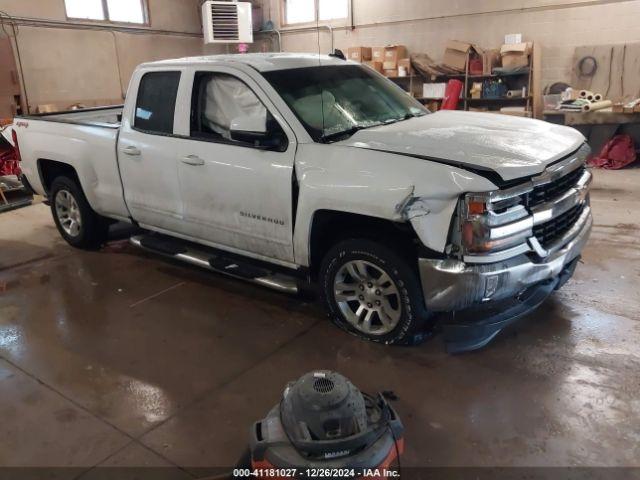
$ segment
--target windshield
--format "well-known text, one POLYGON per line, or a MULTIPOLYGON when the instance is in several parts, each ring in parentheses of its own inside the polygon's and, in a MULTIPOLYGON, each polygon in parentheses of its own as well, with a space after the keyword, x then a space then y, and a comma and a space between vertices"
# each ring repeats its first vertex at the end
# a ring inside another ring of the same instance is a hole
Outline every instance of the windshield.
POLYGON ((347 64, 343 66, 322 66, 264 72, 264 76, 290 107, 316 142, 339 140, 351 135, 361 129, 389 123, 427 114, 428 110, 393 83, 366 67, 347 64))

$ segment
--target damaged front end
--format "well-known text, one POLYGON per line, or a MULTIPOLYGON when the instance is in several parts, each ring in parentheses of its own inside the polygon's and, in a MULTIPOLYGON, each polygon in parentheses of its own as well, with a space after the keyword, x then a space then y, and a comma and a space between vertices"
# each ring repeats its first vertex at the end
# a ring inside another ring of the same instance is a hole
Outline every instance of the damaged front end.
POLYGON ((561 287, 572 275, 591 230, 592 222, 590 217, 583 226, 579 234, 552 258, 538 263, 523 255, 512 259, 490 264, 470 264, 457 260, 419 259, 419 267, 425 302, 431 311, 448 313, 442 327, 448 353, 457 353, 481 348, 490 342, 504 327, 538 307, 553 291, 561 287))
MULTIPOLYGON (((418 262, 425 303, 429 311, 447 313, 443 328, 448 352, 459 352, 480 348, 492 340, 503 327, 534 309, 571 277, 592 228, 592 218, 588 194, 592 176, 584 166, 584 154, 573 156, 548 169, 545 173, 515 187, 483 193, 468 193, 458 199, 448 227, 449 237, 441 258, 420 258, 418 262)), ((420 199, 409 199, 402 210, 423 243, 429 240, 429 228, 435 228, 430 217, 449 208, 420 199)))

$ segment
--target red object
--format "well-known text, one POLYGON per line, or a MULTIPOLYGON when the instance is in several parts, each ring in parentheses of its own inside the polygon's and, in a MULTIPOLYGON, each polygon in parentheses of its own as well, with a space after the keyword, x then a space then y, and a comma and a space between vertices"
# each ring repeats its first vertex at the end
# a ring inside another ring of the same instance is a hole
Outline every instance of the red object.
POLYGON ((483 59, 476 55, 475 55, 470 58, 469 63, 469 74, 474 75, 482 75, 484 70, 483 59))
POLYGON ((15 129, 13 129, 12 132, 13 146, 15 153, 16 158, 18 162, 22 161, 21 157, 20 150, 17 133, 15 129))
MULTIPOLYGON (((20 158, 19 155, 19 151, 7 142, 0 135, 0 176, 8 176, 13 175, 20 176, 22 172, 19 163, 20 158)), ((17 137, 15 131, 12 131, 15 145, 17 146, 17 137)))
POLYGON ((445 92, 445 95, 442 103, 441 110, 456 110, 458 106, 460 95, 464 85, 461 81, 456 79, 453 79, 448 82, 445 92))
POLYGON ((629 135, 628 134, 614 136, 602 149, 598 155, 589 161, 589 165, 597 168, 608 169, 620 169, 632 163, 636 160, 636 153, 633 138, 629 135))

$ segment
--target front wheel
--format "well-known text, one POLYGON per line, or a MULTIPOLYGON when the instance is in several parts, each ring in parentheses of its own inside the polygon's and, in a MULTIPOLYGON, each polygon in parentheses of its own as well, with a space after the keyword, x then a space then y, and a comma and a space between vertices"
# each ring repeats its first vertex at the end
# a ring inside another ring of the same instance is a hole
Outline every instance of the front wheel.
POLYGON ((417 274, 404 259, 382 244, 367 240, 354 239, 344 241, 333 247, 326 255, 320 270, 320 282, 324 303, 332 320, 340 327, 354 334, 372 341, 389 344, 413 344, 420 343, 426 335, 425 328, 428 315, 423 304, 423 298, 417 274))
POLYGON ((74 180, 67 177, 62 176, 55 178, 51 185, 50 194, 51 210, 57 227, 63 238, 71 245, 77 248, 90 249, 99 247, 107 238, 108 222, 92 210, 82 190, 74 180))

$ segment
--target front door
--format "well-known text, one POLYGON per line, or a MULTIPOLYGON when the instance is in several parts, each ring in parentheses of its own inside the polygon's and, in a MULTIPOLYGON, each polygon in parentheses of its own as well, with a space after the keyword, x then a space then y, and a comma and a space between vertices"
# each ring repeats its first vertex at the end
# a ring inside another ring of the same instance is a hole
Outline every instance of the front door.
POLYGON ((259 258, 293 262, 293 211, 292 184, 294 160, 296 146, 293 132, 277 113, 274 106, 250 77, 241 72, 220 68, 192 73, 192 105, 188 120, 185 113, 183 130, 175 145, 179 155, 178 171, 183 204, 184 228, 190 237, 259 258), (280 139, 278 148, 267 148, 249 140, 239 141, 232 139, 231 124, 239 119, 268 126, 268 137, 280 139))

